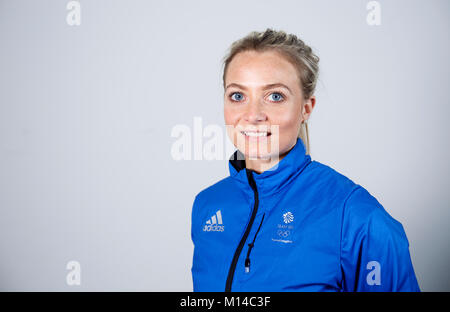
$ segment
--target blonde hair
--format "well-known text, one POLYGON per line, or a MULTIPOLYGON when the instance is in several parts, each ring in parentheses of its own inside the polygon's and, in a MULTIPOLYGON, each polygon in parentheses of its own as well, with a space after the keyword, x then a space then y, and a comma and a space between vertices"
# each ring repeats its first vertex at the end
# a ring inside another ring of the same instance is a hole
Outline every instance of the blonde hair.
MULTIPOLYGON (((296 68, 304 97, 305 100, 309 99, 314 93, 318 77, 319 70, 318 63, 320 58, 311 51, 313 50, 294 34, 288 34, 283 31, 276 31, 268 27, 264 32, 253 31, 246 36, 232 43, 228 52, 223 59, 223 83, 224 89, 227 69, 234 56, 241 52, 248 51, 254 51, 261 52, 273 50, 278 52, 284 56, 296 68)), ((306 154, 310 154, 309 134, 307 122, 303 121, 300 127, 298 137, 301 138, 306 148, 306 154)))

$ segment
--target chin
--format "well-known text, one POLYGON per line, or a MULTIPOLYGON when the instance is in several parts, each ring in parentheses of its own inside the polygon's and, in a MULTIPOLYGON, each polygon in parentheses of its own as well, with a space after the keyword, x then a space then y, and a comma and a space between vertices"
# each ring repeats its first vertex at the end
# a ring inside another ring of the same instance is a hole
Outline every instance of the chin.
POLYGON ((247 157, 253 159, 267 159, 271 157, 272 155, 270 149, 267 151, 260 151, 260 149, 256 147, 248 148, 250 147, 248 147, 243 146, 238 149, 247 157))

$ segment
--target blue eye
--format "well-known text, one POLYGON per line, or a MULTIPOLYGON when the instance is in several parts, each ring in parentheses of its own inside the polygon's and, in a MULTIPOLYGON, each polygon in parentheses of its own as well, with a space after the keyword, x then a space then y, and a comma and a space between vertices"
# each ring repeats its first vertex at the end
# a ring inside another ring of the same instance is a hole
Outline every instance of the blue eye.
MULTIPOLYGON (((282 93, 278 92, 273 92, 275 93, 271 93, 270 96, 273 96, 271 100, 271 101, 276 102, 280 102, 284 100, 284 96, 282 93)), ((229 96, 232 101, 238 102, 243 100, 244 98, 243 94, 239 92, 234 92, 229 96)))
POLYGON ((239 92, 235 92, 231 94, 230 97, 233 101, 239 101, 243 99, 243 95, 239 92), (236 99, 236 96, 234 99, 233 97, 234 95, 238 95, 236 99))
POLYGON ((283 100, 284 98, 282 94, 278 92, 273 92, 275 93, 271 93, 270 96, 274 95, 274 100, 275 102, 279 102, 283 100))

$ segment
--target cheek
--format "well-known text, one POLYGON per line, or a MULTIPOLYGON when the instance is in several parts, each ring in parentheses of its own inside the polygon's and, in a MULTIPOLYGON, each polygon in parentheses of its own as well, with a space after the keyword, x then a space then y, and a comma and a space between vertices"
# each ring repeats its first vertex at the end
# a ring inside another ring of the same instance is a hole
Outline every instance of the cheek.
POLYGON ((300 122, 299 121, 300 117, 293 116, 289 116, 289 117, 283 120, 282 122, 282 126, 284 130, 289 130, 296 131, 298 127, 300 122))
POLYGON ((236 110, 230 108, 225 105, 224 110, 224 119, 226 124, 229 125, 234 125, 234 124, 238 117, 238 114, 236 110))
POLYGON ((295 131, 298 126, 299 126, 300 122, 300 111, 291 107, 281 110, 277 111, 273 111, 271 115, 272 119, 272 124, 276 124, 280 126, 280 131, 291 131, 289 130, 295 131))

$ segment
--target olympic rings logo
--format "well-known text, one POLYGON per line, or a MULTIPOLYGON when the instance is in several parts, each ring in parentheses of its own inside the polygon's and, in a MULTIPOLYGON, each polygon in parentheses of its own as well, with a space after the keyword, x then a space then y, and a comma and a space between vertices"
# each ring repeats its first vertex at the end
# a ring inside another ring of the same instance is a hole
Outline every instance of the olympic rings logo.
POLYGON ((290 235, 290 231, 288 230, 278 230, 277 233, 279 237, 281 237, 285 238, 289 236, 290 235))

